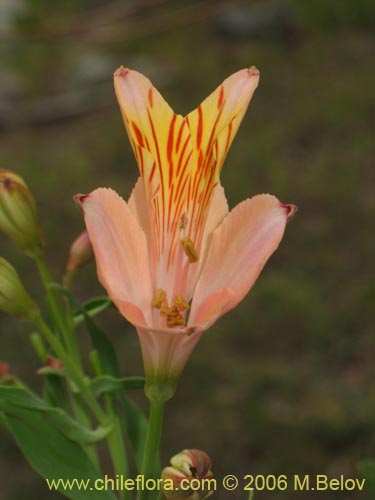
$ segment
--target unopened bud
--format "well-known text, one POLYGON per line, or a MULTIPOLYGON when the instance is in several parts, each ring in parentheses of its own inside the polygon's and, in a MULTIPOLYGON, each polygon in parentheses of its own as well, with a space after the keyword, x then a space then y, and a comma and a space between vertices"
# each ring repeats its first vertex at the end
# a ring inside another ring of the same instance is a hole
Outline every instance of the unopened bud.
POLYGON ((64 368, 64 366, 62 362, 58 359, 50 355, 49 355, 46 362, 45 366, 52 368, 56 370, 63 370, 64 368))
POLYGON ((83 231, 74 241, 71 246, 70 250, 69 257, 66 269, 66 279, 72 276, 81 268, 88 263, 93 260, 93 251, 91 243, 87 231, 83 231))
POLYGON ((31 319, 38 310, 36 305, 28 295, 15 269, 4 259, 0 257, 0 310, 13 314, 24 319, 31 319))
POLYGON ((64 366, 62 362, 58 359, 50 355, 48 355, 46 360, 44 366, 38 369, 37 373, 41 375, 58 374, 62 374, 64 369, 64 366))
POLYGON ((3 380, 8 379, 8 378, 10 375, 9 369, 9 365, 7 363, 1 362, 0 363, 0 381, 3 380))
POLYGON ((170 460, 171 466, 164 468, 161 476, 163 480, 163 492, 167 500, 204 500, 213 494, 215 480, 211 471, 211 461, 207 454, 202 451, 194 449, 186 449, 176 455, 170 460))
POLYGON ((0 229, 16 242, 26 253, 32 253, 36 250, 42 247, 42 242, 41 235, 37 219, 37 212, 34 199, 29 189, 21 177, 8 170, 0 169, 0 229))

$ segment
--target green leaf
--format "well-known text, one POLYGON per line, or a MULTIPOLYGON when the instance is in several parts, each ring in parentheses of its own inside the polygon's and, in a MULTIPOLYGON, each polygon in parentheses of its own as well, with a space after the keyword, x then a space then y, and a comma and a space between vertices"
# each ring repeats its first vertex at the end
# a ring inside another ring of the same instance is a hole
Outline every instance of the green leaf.
POLYGON ((105 373, 119 378, 119 366, 114 348, 107 335, 92 318, 81 304, 77 300, 71 292, 59 284, 57 283, 53 283, 48 286, 50 288, 58 291, 68 298, 71 304, 76 306, 79 312, 84 319, 90 336, 93 347, 97 350, 102 368, 105 373))
POLYGON ((81 309, 85 309, 84 310, 88 316, 93 317, 95 316, 109 307, 113 306, 112 301, 107 297, 96 297, 83 304, 74 314, 73 319, 75 325, 77 326, 85 321, 85 315, 83 314, 81 309))
POLYGON ((67 411, 67 401, 66 397, 63 377, 59 374, 49 374, 44 377, 43 395, 43 399, 51 406, 56 406, 61 408, 67 411))
MULTIPOLYGON (((80 445, 68 439, 55 425, 46 414, 30 409, 23 408, 22 414, 16 415, 6 414, 5 418, 10 431, 26 458, 37 472, 46 479, 74 480, 73 479, 89 481, 87 490, 77 487, 70 489, 59 486, 58 490, 65 496, 74 500, 115 500, 115 496, 109 491, 99 491, 91 490, 95 480, 100 478, 100 474, 80 445)), ((50 491, 46 483, 46 492, 50 491)))
POLYGON ((60 377, 65 377, 66 375, 64 370, 63 369, 55 368, 48 366, 44 366, 40 368, 37 373, 40 375, 52 375, 60 377))
POLYGON ((24 388, 0 386, 0 410, 6 415, 22 417, 25 410, 32 410, 44 414, 46 419, 68 438, 79 443, 86 444, 92 444, 102 439, 112 430, 112 426, 100 427, 94 430, 87 429, 71 417, 60 408, 48 406, 44 401, 24 388))
POLYGON ((366 490, 368 490, 375 494, 375 459, 370 459, 362 461, 358 464, 358 469, 360 473, 366 480, 366 490))
POLYGON ((115 378, 111 376, 107 375, 103 375, 93 379, 90 383, 91 388, 95 396, 98 396, 104 393, 110 393, 121 392, 125 390, 132 390, 143 389, 145 384, 145 377, 136 376, 123 378, 115 378))
POLYGON ((147 434, 148 422, 144 414, 135 403, 123 394, 119 394, 118 397, 121 412, 124 416, 124 424, 126 433, 128 436, 133 448, 137 467, 140 472, 142 469, 143 457, 147 434))
MULTIPOLYGON (((98 353, 102 369, 105 374, 118 379, 120 375, 119 365, 115 350, 107 335, 99 326, 95 321, 85 310, 68 290, 58 284, 54 283, 51 287, 58 290, 67 297, 78 309, 84 317, 93 347, 98 353)), ((116 397, 119 403, 125 429, 133 448, 138 468, 140 471, 143 458, 143 452, 145 444, 147 432, 147 419, 137 405, 127 398, 126 394, 122 393, 116 397)))

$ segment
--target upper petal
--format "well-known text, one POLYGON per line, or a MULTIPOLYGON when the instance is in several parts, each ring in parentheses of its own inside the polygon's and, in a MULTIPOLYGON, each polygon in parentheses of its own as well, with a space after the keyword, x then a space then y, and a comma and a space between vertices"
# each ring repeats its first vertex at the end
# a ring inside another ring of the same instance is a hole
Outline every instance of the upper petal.
POLYGON ((178 245, 178 235, 181 218, 185 210, 189 176, 191 168, 191 145, 190 132, 184 118, 180 115, 176 115, 157 90, 147 78, 138 72, 120 67, 115 73, 114 78, 115 89, 130 141, 137 159, 144 186, 146 199, 149 206, 152 236, 152 251, 155 263, 162 259, 164 268, 169 272, 171 264, 175 257, 178 245))
POLYGON ((213 192, 211 202, 209 206, 206 221, 203 230, 202 238, 199 255, 198 266, 192 266, 187 263, 185 264, 183 276, 181 277, 186 279, 186 284, 181 288, 186 290, 186 296, 189 300, 193 295, 194 289, 196 285, 199 274, 203 267, 206 259, 212 236, 215 230, 220 224, 228 213, 228 205, 223 187, 219 182, 213 192))
POLYGON ((189 321, 189 325, 199 325, 203 322, 211 324, 219 316, 236 306, 250 290, 268 259, 277 248, 282 238, 288 218, 293 210, 293 206, 283 205, 272 195, 258 195, 239 204, 232 210, 213 234, 211 243, 205 264, 195 290, 189 321))
POLYGON ((198 108, 189 114, 186 119, 188 123, 192 138, 193 156, 192 170, 188 195, 188 213, 191 213, 189 231, 190 238, 200 244, 201 234, 213 190, 217 183, 223 162, 259 81, 259 71, 254 67, 238 71, 225 80, 198 108))
POLYGON ((150 316, 152 295, 146 236, 126 202, 112 189, 100 188, 87 195, 80 195, 76 197, 82 208, 87 229, 94 251, 99 279, 111 298, 120 310, 130 321, 139 325, 143 316, 148 323, 150 316))

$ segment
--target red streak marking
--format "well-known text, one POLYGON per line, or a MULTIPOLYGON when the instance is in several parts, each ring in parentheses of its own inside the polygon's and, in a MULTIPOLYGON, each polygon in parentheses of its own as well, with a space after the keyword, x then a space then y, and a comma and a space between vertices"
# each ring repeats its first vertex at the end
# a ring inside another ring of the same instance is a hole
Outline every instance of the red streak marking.
POLYGON ((138 127, 135 122, 131 122, 132 127, 136 136, 136 138, 138 142, 141 147, 144 147, 143 135, 138 127))
MULTIPOLYGON (((186 186, 187 180, 188 182, 188 177, 186 176, 183 182, 179 186, 180 189, 177 190, 175 199, 175 203, 176 207, 178 207, 181 201, 184 190, 186 186)), ((178 212, 177 208, 176 211, 177 212, 178 212)))
POLYGON ((212 146, 213 141, 217 126, 223 110, 222 106, 219 111, 212 129, 208 143, 206 151, 209 152, 212 146))
POLYGON ((219 96, 217 104, 218 108, 220 109, 223 103, 224 97, 224 88, 222 84, 221 86, 219 96))
POLYGON ((182 136, 182 133, 185 126, 186 122, 187 121, 183 120, 178 133, 176 144, 175 150, 177 154, 178 149, 179 149, 182 136))
POLYGON ((151 107, 152 109, 153 107, 153 90, 151 86, 148 92, 148 100, 151 107))
POLYGON ((231 121, 228 127, 228 133, 226 145, 225 150, 225 155, 228 151, 230 146, 230 140, 232 132, 233 122, 231 121))
MULTIPOLYGON (((187 139, 186 139, 180 155, 179 157, 176 174, 178 174, 180 170, 182 163, 182 162, 186 149, 187 146, 190 141, 190 137, 188 135, 187 139)), ((193 152, 190 152, 190 156, 192 153, 193 152)))
MULTIPOLYGON (((149 122, 151 127, 152 135, 156 150, 158 162, 158 166, 160 174, 161 193, 162 203, 162 207, 166 206, 165 205, 165 200, 163 172, 162 171, 160 154, 159 147, 156 134, 154 125, 149 110, 147 110, 149 122)), ((162 246, 164 252, 164 240, 165 222, 164 209, 162 212, 162 246)))
POLYGON ((186 170, 190 160, 192 156, 192 151, 190 151, 190 152, 186 158, 184 165, 183 165, 180 177, 181 179, 186 170))
POLYGON ((195 201, 196 200, 198 188, 202 178, 202 173, 203 173, 202 169, 203 157, 202 151, 200 151, 199 154, 197 168, 195 174, 193 186, 193 190, 191 194, 193 201, 193 205, 195 201))
POLYGON ((167 222, 167 228, 171 227, 170 226, 170 219, 172 207, 173 199, 173 195, 174 185, 172 184, 169 195, 168 211, 167 222))
POLYGON ((200 149, 202 139, 203 125, 203 117, 201 105, 199 105, 198 108, 198 118, 197 137, 197 149, 200 149))
MULTIPOLYGON (((214 163, 213 155, 212 152, 211 153, 207 159, 206 158, 206 162, 204 170, 204 176, 206 179, 209 170, 212 165, 212 163, 214 163)), ((217 145, 217 142, 214 144, 217 145)), ((217 148, 216 149, 217 151, 217 148)))
POLYGON ((156 168, 156 166, 155 161, 152 166, 151 171, 149 177, 149 182, 151 185, 152 181, 152 180, 154 176, 156 168))
POLYGON ((175 124, 177 116, 178 115, 173 115, 170 125, 167 144, 167 156, 169 164, 169 185, 170 187, 173 177, 173 168, 172 155, 173 151, 174 133, 175 124))
POLYGON ((143 178, 144 175, 144 163, 143 154, 142 150, 140 146, 138 146, 138 154, 137 154, 139 166, 140 166, 140 171, 143 178))

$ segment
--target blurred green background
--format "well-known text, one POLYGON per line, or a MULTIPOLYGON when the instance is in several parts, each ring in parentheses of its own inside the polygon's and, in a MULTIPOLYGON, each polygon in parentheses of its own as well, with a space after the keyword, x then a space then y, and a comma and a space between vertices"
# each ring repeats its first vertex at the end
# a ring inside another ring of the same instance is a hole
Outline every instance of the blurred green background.
MULTIPOLYGON (((83 228, 82 218, 71 197, 99 186, 113 187, 127 198, 138 173, 124 129, 112 87, 112 73, 120 64, 137 69, 149 76, 177 112, 184 114, 198 105, 226 76, 241 68, 255 64, 261 70, 261 82, 226 161, 221 178, 231 206, 256 193, 270 192, 285 202, 298 204, 299 212, 289 225, 281 246, 244 302, 205 334, 185 370, 176 396, 168 405, 162 449, 164 465, 171 455, 186 447, 204 449, 212 458, 216 476, 233 473, 356 475, 357 461, 374 456, 375 391, 373 314, 375 293, 374 258, 375 3, 371 0, 197 1, 143 0, 139 1, 69 0, 2 0, 0 7, 0 167, 13 169, 24 177, 35 194, 46 239, 49 261, 56 279, 62 275, 70 243, 83 228)), ((43 480, 32 471, 8 434, 0 434, 0 500, 36 500, 62 497, 47 491, 43 480)), ((9 363, 12 371, 36 389, 41 385, 37 362, 28 341, 29 326, 0 314, 0 359, 9 363)), ((100 322, 110 332, 123 364, 123 374, 143 373, 136 333, 114 310, 102 314, 100 322)), ((21 273, 29 291, 41 297, 41 287, 31 263, 1 235, 1 255, 9 259, 21 273)), ((101 293, 93 266, 84 270, 76 288, 81 299, 101 293)), ((263 493, 257 493, 255 499, 317 498, 313 493, 263 493)), ((370 494, 319 492, 319 500, 370 498, 370 494)), ((246 498, 240 491, 230 493, 218 492, 215 499, 246 498)), ((82 329, 82 346, 88 350, 86 332, 82 329)))

